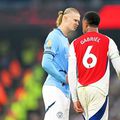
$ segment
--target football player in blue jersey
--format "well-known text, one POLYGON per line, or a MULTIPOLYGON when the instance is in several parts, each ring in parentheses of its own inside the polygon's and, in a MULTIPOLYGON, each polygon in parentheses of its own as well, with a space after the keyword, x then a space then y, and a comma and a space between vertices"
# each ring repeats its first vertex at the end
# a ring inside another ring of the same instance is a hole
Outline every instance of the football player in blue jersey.
POLYGON ((42 66, 44 69, 48 74, 48 75, 45 82, 43 86, 43 98, 45 106, 45 115, 44 120, 69 120, 69 116, 70 100, 70 93, 67 79, 68 65, 68 58, 69 44, 68 37, 69 33, 75 31, 79 25, 80 19, 80 14, 78 10, 74 8, 67 8, 63 11, 59 11, 58 13, 58 17, 56 23, 57 28, 50 32, 47 37, 44 46, 44 53, 42 61, 42 66))

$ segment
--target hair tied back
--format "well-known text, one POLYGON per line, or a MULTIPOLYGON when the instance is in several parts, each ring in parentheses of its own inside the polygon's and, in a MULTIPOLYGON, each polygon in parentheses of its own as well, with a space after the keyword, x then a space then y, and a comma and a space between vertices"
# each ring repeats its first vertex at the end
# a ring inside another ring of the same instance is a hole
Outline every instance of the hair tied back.
POLYGON ((58 14, 59 15, 63 15, 65 13, 63 11, 59 11, 58 14))

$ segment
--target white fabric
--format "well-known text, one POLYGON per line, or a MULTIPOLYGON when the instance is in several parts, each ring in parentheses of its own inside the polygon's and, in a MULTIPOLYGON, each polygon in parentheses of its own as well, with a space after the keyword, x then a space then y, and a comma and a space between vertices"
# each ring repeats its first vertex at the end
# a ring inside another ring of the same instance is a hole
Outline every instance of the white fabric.
POLYGON ((43 98, 45 106, 45 109, 49 108, 47 107, 49 106, 53 103, 55 102, 55 104, 51 106, 47 112, 45 114, 44 120, 69 120, 69 113, 70 103, 70 99, 66 97, 62 91, 56 87, 54 86, 50 86, 44 85, 43 88, 43 92, 42 90, 43 94, 43 98))
POLYGON ((75 71, 76 69, 76 56, 75 55, 73 43, 70 45, 69 52, 69 61, 68 65, 69 63, 68 72, 68 82, 70 85, 70 90, 72 95, 72 99, 74 102, 78 100, 77 95, 76 89, 77 83, 77 71, 75 71))
MULTIPOLYGON (((89 86, 85 86, 87 87, 79 87, 77 88, 78 96, 84 110, 84 112, 85 120, 88 120, 98 112, 105 102, 106 98, 107 97, 103 94, 102 93, 100 90, 95 87, 89 86)), ((107 106, 103 116, 101 119, 102 120, 108 120, 108 100, 107 102, 107 106)))
POLYGON ((117 73, 119 79, 120 81, 120 57, 118 57, 111 60, 111 61, 113 65, 113 66, 115 69, 117 73))
POLYGON ((116 70, 119 80, 120 80, 120 59, 119 52, 115 43, 112 39, 110 39, 109 50, 108 55, 111 60, 112 63, 115 70, 116 70))
POLYGON ((110 73, 110 69, 109 60, 108 63, 105 74, 104 75, 100 80, 94 83, 89 85, 90 86, 91 86, 98 88, 106 97, 108 95, 109 89, 109 79, 110 73))

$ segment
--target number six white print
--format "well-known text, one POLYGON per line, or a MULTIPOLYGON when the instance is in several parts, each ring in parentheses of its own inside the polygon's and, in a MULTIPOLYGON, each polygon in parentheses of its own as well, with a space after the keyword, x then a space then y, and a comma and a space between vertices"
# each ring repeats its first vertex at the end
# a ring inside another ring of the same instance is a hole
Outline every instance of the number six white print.
POLYGON ((88 46, 88 47, 83 58, 83 65, 87 68, 92 68, 96 65, 97 61, 97 59, 95 55, 91 53, 90 52, 93 46, 88 46), (90 57, 92 61, 90 62, 92 63, 88 63, 88 59, 90 59, 90 57))

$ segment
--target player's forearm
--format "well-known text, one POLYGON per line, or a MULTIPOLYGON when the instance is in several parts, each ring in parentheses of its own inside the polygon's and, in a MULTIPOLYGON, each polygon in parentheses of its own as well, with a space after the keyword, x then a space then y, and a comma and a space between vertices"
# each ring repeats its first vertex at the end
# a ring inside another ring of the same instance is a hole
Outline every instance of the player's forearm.
POLYGON ((43 55, 42 66, 47 73, 51 75, 57 80, 61 81, 62 83, 66 83, 66 79, 65 76, 61 75, 60 73, 56 68, 53 63, 53 56, 49 54, 45 54, 43 55))
POLYGON ((70 60, 69 58, 69 62, 68 75, 68 82, 70 87, 70 91, 72 96, 72 101, 75 102, 78 100, 77 93, 77 83, 76 70, 76 65, 74 60, 70 60))
POLYGON ((76 59, 74 49, 73 42, 70 46, 69 53, 69 55, 68 66, 69 64, 68 69, 68 82, 70 87, 70 91, 72 96, 72 101, 75 102, 78 100, 77 93, 77 76, 76 72, 77 74, 76 69, 76 59))
POLYGON ((71 85, 69 83, 71 93, 72 101, 74 102, 78 101, 77 93, 76 88, 71 87, 71 85))
POLYGON ((72 101, 75 102, 78 100, 77 93, 77 81, 76 76, 74 72, 73 70, 72 72, 72 68, 69 68, 68 73, 68 81, 69 85, 72 98, 72 101))
POLYGON ((116 44, 115 43, 112 39, 110 39, 109 48, 108 55, 111 60, 112 63, 114 68, 115 68, 116 71, 119 79, 120 79, 120 58, 119 51, 116 44))
POLYGON ((114 68, 115 68, 116 71, 119 79, 120 81, 120 56, 117 57, 111 60, 112 63, 114 68))

